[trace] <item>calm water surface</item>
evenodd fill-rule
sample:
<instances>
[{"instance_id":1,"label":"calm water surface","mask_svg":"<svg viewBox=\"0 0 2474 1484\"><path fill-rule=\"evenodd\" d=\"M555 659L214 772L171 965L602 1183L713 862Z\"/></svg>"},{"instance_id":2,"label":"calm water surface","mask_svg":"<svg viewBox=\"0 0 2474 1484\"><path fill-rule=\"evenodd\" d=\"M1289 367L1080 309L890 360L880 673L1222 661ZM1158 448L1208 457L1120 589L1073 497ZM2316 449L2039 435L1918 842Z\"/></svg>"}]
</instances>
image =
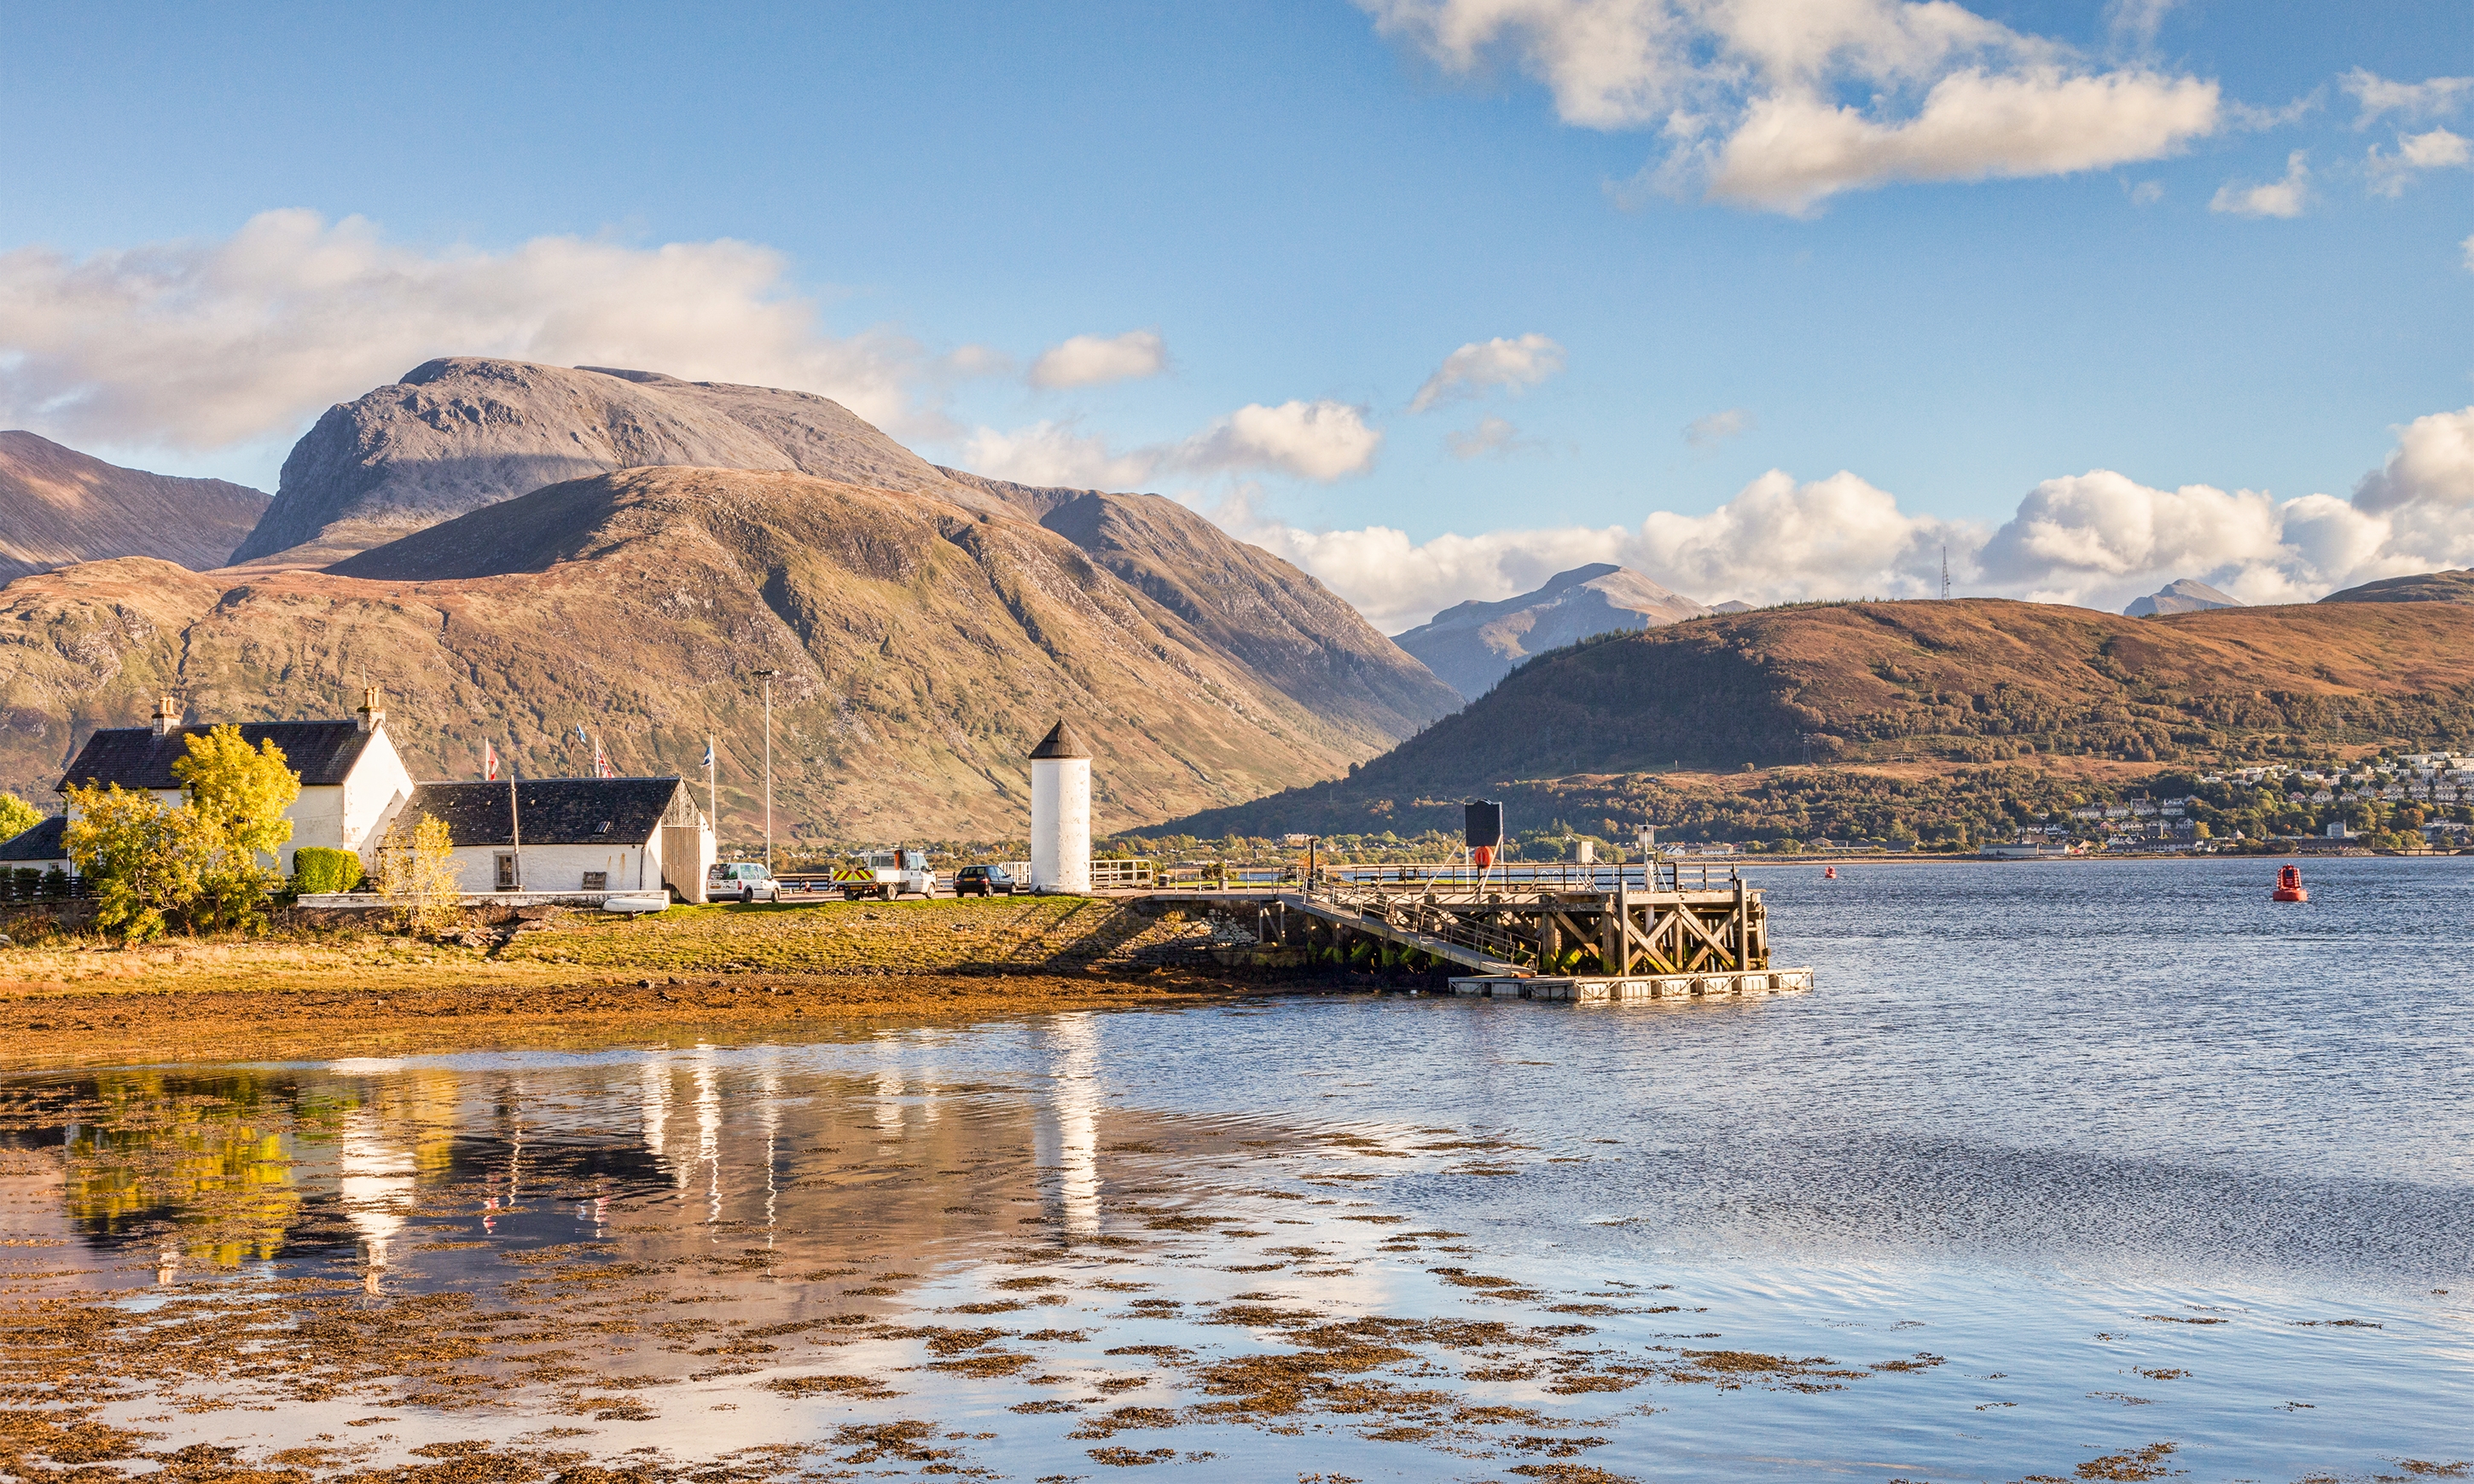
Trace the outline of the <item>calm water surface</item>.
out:
<instances>
[{"instance_id":1,"label":"calm water surface","mask_svg":"<svg viewBox=\"0 0 2474 1484\"><path fill-rule=\"evenodd\" d=\"M827 1043L65 1074L0 1082L0 1275L9 1304L111 1304L133 1339L220 1315L291 1368L97 1358L98 1417L256 1456L321 1439L328 1466L399 1462L440 1441L489 1437L686 1467L722 1456L824 1472L1088 1478L1136 1465L1190 1479L1643 1479L2401 1478L2474 1459L2474 861L2357 860L2308 865L2309 905L2269 904L2273 866L2248 862L1911 866L1763 871L1781 959L1818 968L1815 994L1734 1004L1579 1006L1355 994L859 1035ZM366 1350L380 1315L497 1337L391 1378ZM328 1376L323 1314L357 1318Z\"/></svg>"}]
</instances>

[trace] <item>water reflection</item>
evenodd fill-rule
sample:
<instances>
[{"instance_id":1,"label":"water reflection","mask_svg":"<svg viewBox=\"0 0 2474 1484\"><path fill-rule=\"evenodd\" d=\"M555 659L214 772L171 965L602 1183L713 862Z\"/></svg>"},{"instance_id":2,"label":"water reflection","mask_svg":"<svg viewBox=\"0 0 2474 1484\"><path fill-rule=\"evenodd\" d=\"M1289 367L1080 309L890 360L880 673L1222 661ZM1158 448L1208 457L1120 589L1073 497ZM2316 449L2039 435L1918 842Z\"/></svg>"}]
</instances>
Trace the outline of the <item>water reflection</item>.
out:
<instances>
[{"instance_id":1,"label":"water reflection","mask_svg":"<svg viewBox=\"0 0 2474 1484\"><path fill-rule=\"evenodd\" d=\"M683 1467L740 1448L798 1448L799 1468L982 1468L1029 1478L1175 1457L1180 1477L1686 1478L2124 1476L2170 1466L2198 1478L2377 1474L2398 1457L2447 1467L2474 1403L2474 993L2444 962L2470 947L2465 881L2425 882L2420 943L2393 942L2394 895L2368 898L2357 925L2333 868L2312 942L2214 956L2207 896L2177 876L2172 915L2199 945L2150 953L2140 877L2071 876L2074 898L2003 897L2029 877L1856 878L1849 895L1801 903L1831 990L1796 1002L1630 1010L1430 1000L1298 1000L1166 1015L1061 1015L969 1031L871 1033L845 1043L21 1079L0 1089L6 1285L96 1328L95 1376L129 1388L107 1419L179 1415L175 1438L265 1453L385 1408L392 1448L556 1424L597 1459L648 1448ZM146 1326L247 1333L263 1363L245 1383L162 1359ZM1928 889L2007 922L1925 969L1906 953ZM36 1325L1 1318L10 1363L35 1375ZM180 1410L215 1397L285 1411ZM454 1354L380 1339L454 1335Z\"/></svg>"}]
</instances>

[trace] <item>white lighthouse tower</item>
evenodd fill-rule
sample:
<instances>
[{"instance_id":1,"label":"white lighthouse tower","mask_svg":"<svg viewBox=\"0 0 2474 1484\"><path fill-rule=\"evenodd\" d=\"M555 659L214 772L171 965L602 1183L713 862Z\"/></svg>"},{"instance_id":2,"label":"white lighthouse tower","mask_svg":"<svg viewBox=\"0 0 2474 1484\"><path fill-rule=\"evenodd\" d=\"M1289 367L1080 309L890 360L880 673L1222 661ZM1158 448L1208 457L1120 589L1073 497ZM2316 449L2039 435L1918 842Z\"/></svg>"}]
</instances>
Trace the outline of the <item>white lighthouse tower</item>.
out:
<instances>
[{"instance_id":1,"label":"white lighthouse tower","mask_svg":"<svg viewBox=\"0 0 2474 1484\"><path fill-rule=\"evenodd\" d=\"M1091 754L1066 723L1060 721L1031 754L1031 887L1035 892L1086 893L1090 890L1090 782Z\"/></svg>"}]
</instances>

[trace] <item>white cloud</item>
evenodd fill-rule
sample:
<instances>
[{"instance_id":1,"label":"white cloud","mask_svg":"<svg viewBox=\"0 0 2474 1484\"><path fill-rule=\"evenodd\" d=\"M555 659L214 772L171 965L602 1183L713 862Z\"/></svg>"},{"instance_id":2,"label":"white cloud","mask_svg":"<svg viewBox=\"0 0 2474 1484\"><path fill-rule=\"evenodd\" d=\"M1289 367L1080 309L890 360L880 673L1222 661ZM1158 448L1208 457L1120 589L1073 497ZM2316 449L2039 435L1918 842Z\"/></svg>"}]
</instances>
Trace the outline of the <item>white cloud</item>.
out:
<instances>
[{"instance_id":1,"label":"white cloud","mask_svg":"<svg viewBox=\"0 0 2474 1484\"><path fill-rule=\"evenodd\" d=\"M2128 198L2134 205L2143 206L2153 204L2164 198L2166 191L2161 180L2147 180L2127 187Z\"/></svg>"},{"instance_id":2,"label":"white cloud","mask_svg":"<svg viewBox=\"0 0 2474 1484\"><path fill-rule=\"evenodd\" d=\"M1486 342L1466 344L1451 352L1419 390L1409 407L1413 413L1424 413L1441 401L1478 395L1496 389L1519 390L1540 384L1564 369L1564 347L1545 335L1533 332L1510 339L1498 337Z\"/></svg>"},{"instance_id":3,"label":"white cloud","mask_svg":"<svg viewBox=\"0 0 2474 1484\"><path fill-rule=\"evenodd\" d=\"M2211 211L2248 217L2292 219L2302 215L2310 200L2307 151L2297 150L2289 155L2286 176L2276 181L2255 184L2227 181L2211 200Z\"/></svg>"},{"instance_id":4,"label":"white cloud","mask_svg":"<svg viewBox=\"0 0 2474 1484\"><path fill-rule=\"evenodd\" d=\"M965 344L947 353L941 360L941 369L949 375L966 378L1004 376L1012 374L1015 364L1011 356L993 347L975 344Z\"/></svg>"},{"instance_id":5,"label":"white cloud","mask_svg":"<svg viewBox=\"0 0 2474 1484\"><path fill-rule=\"evenodd\" d=\"M1030 485L1116 491L1133 490L1149 483L1163 462L1158 450L1112 451L1104 435L1079 432L1069 425L1046 420L1007 433L982 426L964 443L959 465L983 476Z\"/></svg>"},{"instance_id":6,"label":"white cloud","mask_svg":"<svg viewBox=\"0 0 2474 1484\"><path fill-rule=\"evenodd\" d=\"M1135 330L1112 337L1079 334L1045 351L1035 361L1028 376L1032 385L1044 389L1063 389L1151 377L1163 371L1167 361L1162 336L1151 330Z\"/></svg>"},{"instance_id":7,"label":"white cloud","mask_svg":"<svg viewBox=\"0 0 2474 1484\"><path fill-rule=\"evenodd\" d=\"M1934 589L1940 542L1949 539L1956 549L1982 543L1981 529L1900 513L1893 497L1849 473L1802 484L1776 470L1748 485L1734 500L1702 516L1655 512L1637 527L1515 529L1414 541L1393 528L1311 532L1261 519L1242 508L1229 522L1233 531L1311 571L1389 634L1421 623L1444 607L1471 598L1496 599L1533 588L1555 572L1594 561L1621 562L1680 592L1703 597L1721 592L1760 602L1854 595L1922 596Z\"/></svg>"},{"instance_id":8,"label":"white cloud","mask_svg":"<svg viewBox=\"0 0 2474 1484\"><path fill-rule=\"evenodd\" d=\"M1981 17L1951 0L1358 0L1383 33L1412 44L1447 72L1468 75L1504 60L1546 85L1564 123L1601 130L1658 128L1670 139L1669 153L1643 171L1641 182L1683 193L1698 184L1719 201L1802 214L1836 193L1897 181L1963 180L2069 173L2166 156L2220 127L2223 105L2218 84L2142 69L2091 71L2069 49ZM2147 36L2166 7L2157 0L2127 0L2114 12L2118 25Z\"/></svg>"},{"instance_id":9,"label":"white cloud","mask_svg":"<svg viewBox=\"0 0 2474 1484\"><path fill-rule=\"evenodd\" d=\"M1365 423L1363 408L1326 399L1310 402L1293 400L1273 408L1257 404L1239 409L1188 441L1174 454L1177 466L1200 471L1276 470L1325 482L1369 470L1384 435Z\"/></svg>"},{"instance_id":10,"label":"white cloud","mask_svg":"<svg viewBox=\"0 0 2474 1484\"><path fill-rule=\"evenodd\" d=\"M2088 76L2040 69L2001 76L1968 69L1936 83L1913 118L1894 124L1878 123L1859 109L1809 95L1781 94L1757 101L1710 163L1708 192L1717 199L1802 215L1836 192L1898 181L1948 181L2067 174L2155 158L2216 128L2219 100L2217 84L2136 71Z\"/></svg>"},{"instance_id":11,"label":"white cloud","mask_svg":"<svg viewBox=\"0 0 2474 1484\"><path fill-rule=\"evenodd\" d=\"M1753 425L1753 417L1742 409L1729 409L1693 419L1684 427L1684 436L1688 444L1696 449L1711 449L1746 431Z\"/></svg>"},{"instance_id":12,"label":"white cloud","mask_svg":"<svg viewBox=\"0 0 2474 1484\"><path fill-rule=\"evenodd\" d=\"M2378 145L2371 146L2366 155L2365 168L2372 193L2393 199L2399 197L2419 171L2465 166L2474 159L2474 149L2466 138L2441 127L2420 134L2400 134L2394 155L2384 154Z\"/></svg>"},{"instance_id":13,"label":"white cloud","mask_svg":"<svg viewBox=\"0 0 2474 1484\"><path fill-rule=\"evenodd\" d=\"M1489 415L1482 418L1474 428L1447 433L1444 441L1452 456L1465 461L1491 455L1508 455L1515 452L1533 450L1539 446L1534 441L1522 439L1516 425L1500 417Z\"/></svg>"},{"instance_id":14,"label":"white cloud","mask_svg":"<svg viewBox=\"0 0 2474 1484\"><path fill-rule=\"evenodd\" d=\"M2360 109L2354 128L2364 129L2390 113L2408 121L2447 116L2454 113L2474 92L2474 78L2442 77L2411 84L2389 81L2358 67L2341 79L2342 87L2357 98Z\"/></svg>"},{"instance_id":15,"label":"white cloud","mask_svg":"<svg viewBox=\"0 0 2474 1484\"><path fill-rule=\"evenodd\" d=\"M730 239L642 249L571 237L540 237L504 252L417 249L390 243L363 218L331 223L310 210L276 210L253 218L229 239L165 242L75 258L38 247L0 253L0 423L47 429L72 442L206 450L293 433L331 403L359 395L430 357L452 354L645 368L694 379L725 379L822 393L897 433L934 431L908 390L924 358L906 338L877 330L838 339L819 329L814 303L788 291L779 253Z\"/></svg>"},{"instance_id":16,"label":"white cloud","mask_svg":"<svg viewBox=\"0 0 2474 1484\"><path fill-rule=\"evenodd\" d=\"M1184 440L1120 450L1110 446L1106 436L1046 420L1008 433L982 426L965 441L959 464L979 474L1028 484L1119 491L1138 489L1168 473L1232 474L1281 472L1326 483L1370 469L1384 435L1364 422L1364 409L1331 400L1292 401L1274 407L1253 404L1239 409Z\"/></svg>"},{"instance_id":17,"label":"white cloud","mask_svg":"<svg viewBox=\"0 0 2474 1484\"><path fill-rule=\"evenodd\" d=\"M2396 449L2346 500L2316 492L2293 499L2199 485L2161 490L2105 468L2046 481L2028 491L2000 528L1906 513L1893 496L1847 471L1807 484L1773 469L1705 515L1652 512L1639 525L1505 530L1416 541L1393 527L1310 532L1261 517L1249 504L1223 510L1218 519L1321 578L1387 633L1397 633L1464 599L1497 599L1532 588L1551 573L1589 562L1620 562L1679 592L1707 601L1738 596L1758 604L1801 599L1933 596L1944 543L1964 594L2073 604L2111 611L2178 577L2195 577L2250 603L2308 602L2338 588L2394 575L2474 565L2474 407L2422 418L2399 430Z\"/></svg>"},{"instance_id":18,"label":"white cloud","mask_svg":"<svg viewBox=\"0 0 2474 1484\"><path fill-rule=\"evenodd\" d=\"M2137 48L2151 47L2167 14L2179 4L2181 0L2110 0L2104 12L2107 26L2117 38Z\"/></svg>"}]
</instances>

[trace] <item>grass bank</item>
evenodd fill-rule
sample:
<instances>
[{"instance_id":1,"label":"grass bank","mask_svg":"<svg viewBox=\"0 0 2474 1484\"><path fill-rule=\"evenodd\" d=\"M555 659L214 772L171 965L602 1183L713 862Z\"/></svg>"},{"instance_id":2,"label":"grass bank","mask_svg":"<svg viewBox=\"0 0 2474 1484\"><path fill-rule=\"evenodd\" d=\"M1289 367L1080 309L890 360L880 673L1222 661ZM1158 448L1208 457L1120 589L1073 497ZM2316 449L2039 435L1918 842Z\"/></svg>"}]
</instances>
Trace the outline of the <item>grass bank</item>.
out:
<instances>
[{"instance_id":1,"label":"grass bank","mask_svg":"<svg viewBox=\"0 0 2474 1484\"><path fill-rule=\"evenodd\" d=\"M1169 1001L1235 992L1202 968L1203 923L1107 900L1070 898L677 907L650 919L580 912L434 941L351 928L297 929L239 942L178 941L124 949L72 938L0 948L0 1066L60 1065L153 1061L400 1055L447 1048L571 1048L646 1041L740 1040L819 1032L832 1021L969 1019L1020 1011Z\"/></svg>"}]
</instances>

